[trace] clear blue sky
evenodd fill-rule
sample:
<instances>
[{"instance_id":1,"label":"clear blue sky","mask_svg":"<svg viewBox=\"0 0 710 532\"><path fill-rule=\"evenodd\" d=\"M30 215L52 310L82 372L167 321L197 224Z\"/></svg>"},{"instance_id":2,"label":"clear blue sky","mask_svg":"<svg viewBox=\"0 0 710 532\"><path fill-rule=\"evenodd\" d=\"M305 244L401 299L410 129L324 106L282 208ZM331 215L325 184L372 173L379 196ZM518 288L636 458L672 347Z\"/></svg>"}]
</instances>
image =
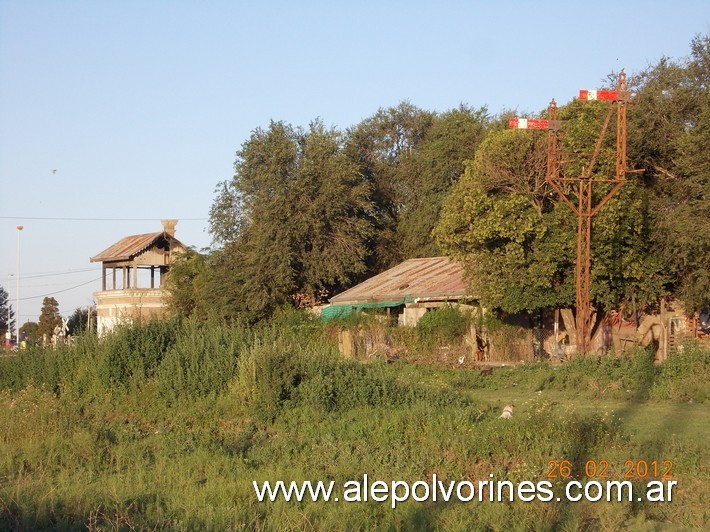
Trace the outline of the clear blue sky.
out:
<instances>
[{"instance_id":1,"label":"clear blue sky","mask_svg":"<svg viewBox=\"0 0 710 532\"><path fill-rule=\"evenodd\" d=\"M553 97L565 104L582 88L596 88L611 70L640 71L663 56L685 58L693 35L710 33L710 0L565 2L493 0L489 1L265 1L0 0L0 283L15 301L18 223L24 225L20 244L21 322L37 319L43 295L55 292L63 315L92 302L92 292L99 289L99 266L89 263L89 258L126 235L160 230L159 218L179 218L177 237L198 249L210 244L206 220L217 183L232 176L235 152L256 127L267 125L272 118L303 126L319 116L326 124L346 129L382 108L407 100L426 110L444 111L464 103L487 107L494 113L507 108L536 112ZM131 221L72 221L65 218L127 219Z\"/></svg>"}]
</instances>

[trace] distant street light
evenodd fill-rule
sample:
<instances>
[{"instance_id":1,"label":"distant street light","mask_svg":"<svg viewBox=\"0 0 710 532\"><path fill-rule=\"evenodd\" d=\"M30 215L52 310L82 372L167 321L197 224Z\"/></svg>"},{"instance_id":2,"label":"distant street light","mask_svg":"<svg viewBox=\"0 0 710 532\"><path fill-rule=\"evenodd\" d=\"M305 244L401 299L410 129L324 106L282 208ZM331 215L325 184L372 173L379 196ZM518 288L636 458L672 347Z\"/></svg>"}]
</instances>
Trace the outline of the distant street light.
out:
<instances>
[{"instance_id":1,"label":"distant street light","mask_svg":"<svg viewBox=\"0 0 710 532\"><path fill-rule=\"evenodd\" d=\"M20 234L23 229L23 225L19 225L15 228L17 228L17 275L16 283L17 281L16 290L16 345L19 350L20 344Z\"/></svg>"}]
</instances>

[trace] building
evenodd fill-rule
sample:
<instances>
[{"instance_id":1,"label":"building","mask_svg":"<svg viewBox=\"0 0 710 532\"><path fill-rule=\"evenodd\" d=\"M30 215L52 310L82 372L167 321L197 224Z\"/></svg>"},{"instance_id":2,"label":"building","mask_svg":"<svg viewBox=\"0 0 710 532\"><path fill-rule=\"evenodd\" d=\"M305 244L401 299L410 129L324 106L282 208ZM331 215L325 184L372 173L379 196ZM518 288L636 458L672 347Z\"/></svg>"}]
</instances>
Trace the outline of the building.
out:
<instances>
[{"instance_id":1,"label":"building","mask_svg":"<svg viewBox=\"0 0 710 532\"><path fill-rule=\"evenodd\" d=\"M90 262L102 262L102 290L94 294L97 300L97 330L101 335L107 332L123 321L140 321L163 315L165 304L163 287L166 275L176 253L186 249L185 245L175 238L175 227L178 220L161 220L163 231L137 235L127 236L90 259Z\"/></svg>"},{"instance_id":2,"label":"building","mask_svg":"<svg viewBox=\"0 0 710 532\"><path fill-rule=\"evenodd\" d=\"M330 299L330 306L323 309L322 314L325 319L363 310L377 308L386 309L388 314L396 316L400 325L414 326L427 310L449 304L456 304L469 299L461 266L447 257L433 257L410 259L355 286L337 295Z\"/></svg>"}]
</instances>

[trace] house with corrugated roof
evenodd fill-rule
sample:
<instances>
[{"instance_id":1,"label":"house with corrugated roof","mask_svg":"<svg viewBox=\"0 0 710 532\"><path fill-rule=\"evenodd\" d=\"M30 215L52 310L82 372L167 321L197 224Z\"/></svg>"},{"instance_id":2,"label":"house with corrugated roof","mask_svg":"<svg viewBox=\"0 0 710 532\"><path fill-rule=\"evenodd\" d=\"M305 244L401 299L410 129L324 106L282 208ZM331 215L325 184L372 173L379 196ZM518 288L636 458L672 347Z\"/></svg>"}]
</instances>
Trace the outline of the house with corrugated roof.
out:
<instances>
[{"instance_id":1,"label":"house with corrugated roof","mask_svg":"<svg viewBox=\"0 0 710 532\"><path fill-rule=\"evenodd\" d=\"M329 306L322 309L321 315L327 320L368 309L385 309L389 315L396 316L400 325L414 326L423 315L430 309L449 304L463 303L472 299L468 293L461 266L447 257L433 257L409 259L331 298Z\"/></svg>"},{"instance_id":2,"label":"house with corrugated roof","mask_svg":"<svg viewBox=\"0 0 710 532\"><path fill-rule=\"evenodd\" d=\"M178 220L161 220L164 229L158 232L135 235L125 237L90 259L90 262L102 262L102 290L94 294L97 300L97 329L100 335L108 332L121 322L146 320L161 316L164 312L165 302L164 281L176 252L185 250L186 246L175 237L175 227Z\"/></svg>"}]
</instances>

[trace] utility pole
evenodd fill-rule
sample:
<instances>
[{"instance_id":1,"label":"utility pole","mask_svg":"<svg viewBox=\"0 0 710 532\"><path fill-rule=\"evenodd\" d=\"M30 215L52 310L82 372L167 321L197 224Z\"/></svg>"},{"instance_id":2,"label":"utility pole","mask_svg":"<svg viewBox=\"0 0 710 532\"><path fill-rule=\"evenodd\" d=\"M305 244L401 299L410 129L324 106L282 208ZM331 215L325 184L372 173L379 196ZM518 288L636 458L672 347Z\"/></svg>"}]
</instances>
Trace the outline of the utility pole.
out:
<instances>
[{"instance_id":1,"label":"utility pole","mask_svg":"<svg viewBox=\"0 0 710 532\"><path fill-rule=\"evenodd\" d=\"M548 145L546 181L559 195L577 217L576 303L576 327L577 351L582 354L590 353L593 326L590 297L591 246L591 222L593 217L626 181L626 160L627 156L626 143L626 113L631 94L627 89L626 75L622 69L618 77L617 90L580 90L579 100L603 100L611 103L589 164L580 177L562 177L557 147L559 138L560 123L557 119L557 106L553 98L548 108L548 120L536 119L510 119L510 128L543 129L548 130ZM592 173L611 119L615 106L617 115L616 126L616 153L615 176L611 178L592 177ZM612 188L595 204L593 193L593 186L600 183L613 184ZM571 192L565 192L566 185L571 185Z\"/></svg>"},{"instance_id":2,"label":"utility pole","mask_svg":"<svg viewBox=\"0 0 710 532\"><path fill-rule=\"evenodd\" d=\"M16 226L17 232L17 268L16 291L16 346L19 351L20 347L20 234L23 229L23 225Z\"/></svg>"}]
</instances>

